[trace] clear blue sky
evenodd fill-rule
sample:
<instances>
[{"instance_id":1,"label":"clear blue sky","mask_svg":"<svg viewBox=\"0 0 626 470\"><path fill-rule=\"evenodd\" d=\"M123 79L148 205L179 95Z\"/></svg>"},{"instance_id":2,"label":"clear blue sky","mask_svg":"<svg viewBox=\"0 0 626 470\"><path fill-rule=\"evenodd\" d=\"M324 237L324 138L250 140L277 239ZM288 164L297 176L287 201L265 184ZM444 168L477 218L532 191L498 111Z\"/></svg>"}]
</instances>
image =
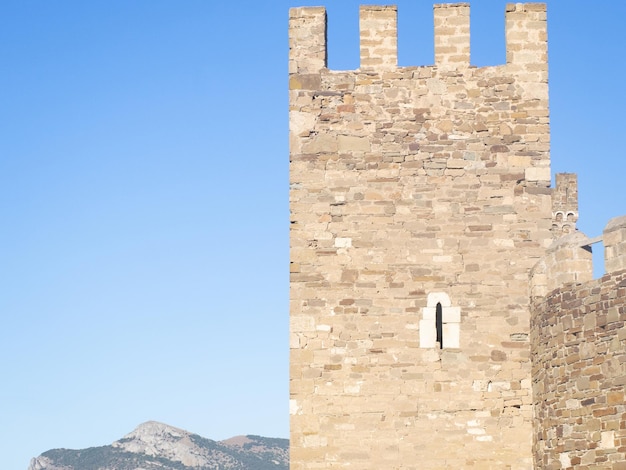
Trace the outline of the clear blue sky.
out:
<instances>
[{"instance_id":1,"label":"clear blue sky","mask_svg":"<svg viewBox=\"0 0 626 470\"><path fill-rule=\"evenodd\" d=\"M218 440L245 433L288 438L288 213L287 24L289 7L324 3L300 1L120 0L19 0L0 3L0 433L2 469L25 470L30 458L55 447L78 448L108 444L146 420L159 420ZM626 2L548 0L553 171L579 173L581 229L590 236L599 235L607 219L626 213L624 127L626 62L624 58ZM431 1L399 1L399 44L401 65L429 65L433 60ZM504 63L504 0L472 1L472 62L478 66ZM328 0L330 68L349 69L358 67L358 1Z\"/></svg>"}]
</instances>

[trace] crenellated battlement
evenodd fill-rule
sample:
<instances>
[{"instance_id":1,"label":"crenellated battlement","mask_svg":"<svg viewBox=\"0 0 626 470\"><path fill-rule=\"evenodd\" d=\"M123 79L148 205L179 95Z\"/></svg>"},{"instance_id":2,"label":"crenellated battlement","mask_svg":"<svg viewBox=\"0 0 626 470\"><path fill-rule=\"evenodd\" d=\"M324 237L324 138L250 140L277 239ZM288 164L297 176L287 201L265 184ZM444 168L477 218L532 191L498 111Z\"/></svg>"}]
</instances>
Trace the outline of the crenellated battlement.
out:
<instances>
[{"instance_id":1,"label":"crenellated battlement","mask_svg":"<svg viewBox=\"0 0 626 470\"><path fill-rule=\"evenodd\" d=\"M361 69L366 70L370 70L374 69L378 70L393 69L397 67L397 8L394 6L384 6L362 5L359 11L360 39L360 59Z\"/></svg>"},{"instance_id":2,"label":"crenellated battlement","mask_svg":"<svg viewBox=\"0 0 626 470\"><path fill-rule=\"evenodd\" d=\"M289 74L306 74L317 73L327 66L326 23L326 11L324 7L297 7L290 9L289 26Z\"/></svg>"},{"instance_id":3,"label":"crenellated battlement","mask_svg":"<svg viewBox=\"0 0 626 470\"><path fill-rule=\"evenodd\" d=\"M546 4L525 3L507 4L505 13L507 65L517 72L524 73L524 81L545 81L547 77L547 41ZM397 68L397 6L386 6L364 5L359 9L360 39L360 70L383 71ZM326 12L324 7L300 7L290 9L290 73L315 73L327 67ZM470 7L468 3L434 5L434 26L435 66L444 69L464 69L470 67Z\"/></svg>"},{"instance_id":4,"label":"crenellated battlement","mask_svg":"<svg viewBox=\"0 0 626 470\"><path fill-rule=\"evenodd\" d=\"M547 68L547 16L546 5L541 3L517 3L506 5L506 44L507 64L514 65L516 69L523 70L527 72L545 72Z\"/></svg>"},{"instance_id":5,"label":"crenellated battlement","mask_svg":"<svg viewBox=\"0 0 626 470\"><path fill-rule=\"evenodd\" d=\"M466 3L460 4L439 4L434 6L434 28L435 50L435 64L444 68L467 68L470 64L470 6Z\"/></svg>"}]
</instances>

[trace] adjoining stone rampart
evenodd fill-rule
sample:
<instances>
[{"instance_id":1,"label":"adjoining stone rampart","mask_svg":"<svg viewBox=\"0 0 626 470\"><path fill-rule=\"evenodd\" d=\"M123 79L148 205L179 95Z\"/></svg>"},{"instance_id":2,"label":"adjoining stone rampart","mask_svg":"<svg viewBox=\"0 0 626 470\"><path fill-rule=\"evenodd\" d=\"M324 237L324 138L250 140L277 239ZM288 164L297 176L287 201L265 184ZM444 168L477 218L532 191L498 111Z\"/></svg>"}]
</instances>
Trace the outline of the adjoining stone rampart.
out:
<instances>
[{"instance_id":1,"label":"adjoining stone rampart","mask_svg":"<svg viewBox=\"0 0 626 470\"><path fill-rule=\"evenodd\" d=\"M584 246L584 238L568 236L558 240L538 266L547 267L547 279L561 278L566 283L534 298L531 319L531 335L533 398L535 408L534 429L534 454L536 469L601 469L626 470L626 280L626 217L611 220L604 231L606 275L596 280L580 279L590 276L590 250Z\"/></svg>"}]
</instances>

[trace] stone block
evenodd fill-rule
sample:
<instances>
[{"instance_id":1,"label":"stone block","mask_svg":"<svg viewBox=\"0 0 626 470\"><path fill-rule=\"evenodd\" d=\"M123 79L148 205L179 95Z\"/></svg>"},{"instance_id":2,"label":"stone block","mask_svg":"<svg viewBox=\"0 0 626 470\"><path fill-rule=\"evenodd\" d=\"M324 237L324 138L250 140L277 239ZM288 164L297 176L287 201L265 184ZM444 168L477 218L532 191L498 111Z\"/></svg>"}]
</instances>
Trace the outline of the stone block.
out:
<instances>
[{"instance_id":1,"label":"stone block","mask_svg":"<svg viewBox=\"0 0 626 470\"><path fill-rule=\"evenodd\" d=\"M435 348L436 344L436 334L435 323L430 320L420 320L419 325L419 330L420 348Z\"/></svg>"},{"instance_id":2,"label":"stone block","mask_svg":"<svg viewBox=\"0 0 626 470\"><path fill-rule=\"evenodd\" d=\"M600 448L605 449L610 449L615 447L615 435L614 431L606 431L601 433L601 435Z\"/></svg>"},{"instance_id":3,"label":"stone block","mask_svg":"<svg viewBox=\"0 0 626 470\"><path fill-rule=\"evenodd\" d=\"M339 152L343 153L360 152L368 152L371 150L371 146L368 137L350 136L342 135L338 135L338 148Z\"/></svg>"},{"instance_id":4,"label":"stone block","mask_svg":"<svg viewBox=\"0 0 626 470\"><path fill-rule=\"evenodd\" d=\"M338 149L337 138L336 136L327 134L316 135L315 138L305 140L302 145L302 152L307 154L330 153L336 153Z\"/></svg>"},{"instance_id":5,"label":"stone block","mask_svg":"<svg viewBox=\"0 0 626 470\"><path fill-rule=\"evenodd\" d=\"M460 307L442 307L442 318L444 323L460 323L461 319L461 311Z\"/></svg>"},{"instance_id":6,"label":"stone block","mask_svg":"<svg viewBox=\"0 0 626 470\"><path fill-rule=\"evenodd\" d=\"M460 348L460 324L456 323L443 323L443 348Z\"/></svg>"},{"instance_id":7,"label":"stone block","mask_svg":"<svg viewBox=\"0 0 626 470\"><path fill-rule=\"evenodd\" d=\"M424 320L435 321L436 317L436 308L434 307L426 307L422 308L422 319Z\"/></svg>"},{"instance_id":8,"label":"stone block","mask_svg":"<svg viewBox=\"0 0 626 470\"><path fill-rule=\"evenodd\" d=\"M352 240L351 238L347 238L337 237L334 242L334 246L338 248L348 248L352 247Z\"/></svg>"},{"instance_id":9,"label":"stone block","mask_svg":"<svg viewBox=\"0 0 626 470\"><path fill-rule=\"evenodd\" d=\"M525 179L528 181L544 181L548 182L551 181L551 173L549 167L530 167L525 169Z\"/></svg>"}]
</instances>

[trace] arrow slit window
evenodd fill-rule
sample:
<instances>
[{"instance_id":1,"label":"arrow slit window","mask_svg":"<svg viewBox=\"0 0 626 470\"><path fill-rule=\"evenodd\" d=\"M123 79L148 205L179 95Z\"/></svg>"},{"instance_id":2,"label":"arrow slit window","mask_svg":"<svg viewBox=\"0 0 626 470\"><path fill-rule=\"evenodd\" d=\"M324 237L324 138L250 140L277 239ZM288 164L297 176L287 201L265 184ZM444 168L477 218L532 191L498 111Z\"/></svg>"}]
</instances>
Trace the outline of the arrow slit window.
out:
<instances>
[{"instance_id":1,"label":"arrow slit window","mask_svg":"<svg viewBox=\"0 0 626 470\"><path fill-rule=\"evenodd\" d=\"M427 300L427 306L422 308L422 317L419 324L420 348L426 348L449 349L456 349L460 347L460 307L452 306L449 296L446 293L440 292L429 293Z\"/></svg>"}]
</instances>

